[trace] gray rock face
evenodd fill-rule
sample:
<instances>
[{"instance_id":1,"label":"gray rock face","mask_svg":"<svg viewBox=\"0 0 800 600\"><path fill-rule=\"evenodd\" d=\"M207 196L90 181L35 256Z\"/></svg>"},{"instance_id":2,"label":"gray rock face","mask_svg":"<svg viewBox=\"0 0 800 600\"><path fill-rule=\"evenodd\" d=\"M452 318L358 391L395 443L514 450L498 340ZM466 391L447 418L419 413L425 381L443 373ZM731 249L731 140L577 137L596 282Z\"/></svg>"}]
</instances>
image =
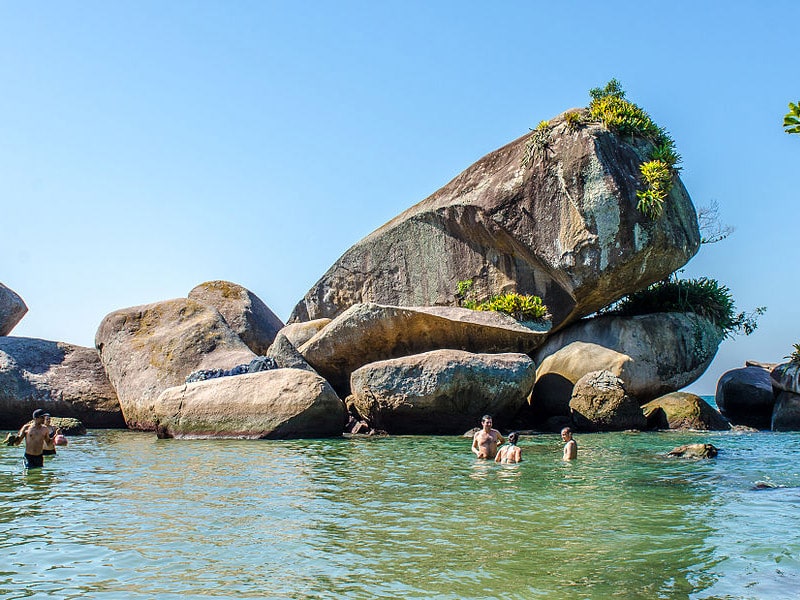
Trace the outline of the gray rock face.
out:
<instances>
[{"instance_id":1,"label":"gray rock face","mask_svg":"<svg viewBox=\"0 0 800 600\"><path fill-rule=\"evenodd\" d=\"M368 363L440 349L454 349L477 353L527 352L543 341L546 331L544 326L537 330L534 326L528 327L502 313L477 311L455 307L399 307L364 304L351 307L298 349L313 368L330 382L341 397L346 397L349 387L350 374L358 368Z\"/></svg>"},{"instance_id":2,"label":"gray rock face","mask_svg":"<svg viewBox=\"0 0 800 600\"><path fill-rule=\"evenodd\" d=\"M283 333L279 332L266 354L267 357L273 359L279 368L292 368L316 372L307 362L296 348Z\"/></svg>"},{"instance_id":3,"label":"gray rock face","mask_svg":"<svg viewBox=\"0 0 800 600\"><path fill-rule=\"evenodd\" d=\"M248 439L306 437L325 437L341 435L345 422L345 406L327 382L314 373L295 369L277 369L268 371L209 380L166 389L156 400L153 408L159 437L196 438L244 438Z\"/></svg>"},{"instance_id":4,"label":"gray rock face","mask_svg":"<svg viewBox=\"0 0 800 600\"><path fill-rule=\"evenodd\" d=\"M299 348L313 337L332 321L328 317L300 323L292 323L285 326L279 333L283 334L294 347Z\"/></svg>"},{"instance_id":5,"label":"gray rock face","mask_svg":"<svg viewBox=\"0 0 800 600\"><path fill-rule=\"evenodd\" d=\"M284 326L281 320L253 293L240 285L225 281L216 280L203 283L192 289L188 294L189 298L218 310L229 326L256 355L264 355L280 329Z\"/></svg>"},{"instance_id":6,"label":"gray rock face","mask_svg":"<svg viewBox=\"0 0 800 600\"><path fill-rule=\"evenodd\" d=\"M479 421L483 414L492 414L497 425L510 420L525 405L533 383L535 368L528 355L516 353L494 354L476 354L454 350L439 350L406 357L370 363L356 370L351 377L352 393L351 400L356 409L374 427L395 434L459 434Z\"/></svg>"},{"instance_id":7,"label":"gray rock face","mask_svg":"<svg viewBox=\"0 0 800 600\"><path fill-rule=\"evenodd\" d=\"M585 431L618 431L630 429L646 429L647 422L637 400L627 394L622 380L607 371L596 371L584 375L576 384L569 404L573 421L578 429Z\"/></svg>"},{"instance_id":8,"label":"gray rock face","mask_svg":"<svg viewBox=\"0 0 800 600\"><path fill-rule=\"evenodd\" d=\"M771 427L772 431L800 431L800 394L785 391L781 391L777 396L772 416Z\"/></svg>"},{"instance_id":9,"label":"gray rock face","mask_svg":"<svg viewBox=\"0 0 800 600\"><path fill-rule=\"evenodd\" d=\"M796 394L800 394L800 363L791 362L776 365L770 370L770 374L773 388L782 391L790 392Z\"/></svg>"},{"instance_id":10,"label":"gray rock face","mask_svg":"<svg viewBox=\"0 0 800 600\"><path fill-rule=\"evenodd\" d=\"M117 393L127 426L134 429L152 430L155 426L152 410L152 403L164 389L182 384L190 373L205 369L231 369L237 365L249 363L255 356L225 322L218 311L190 299L176 299L114 311L106 316L99 326L95 339L106 374Z\"/></svg>"},{"instance_id":11,"label":"gray rock face","mask_svg":"<svg viewBox=\"0 0 800 600\"><path fill-rule=\"evenodd\" d=\"M632 317L606 316L581 320L552 335L533 355L537 366L537 378L532 397L533 407L541 418L566 414L574 384L588 372L606 370L621 379L628 393L642 402L682 389L696 380L704 373L715 356L724 334L709 321L692 313L657 313Z\"/></svg>"},{"instance_id":12,"label":"gray rock face","mask_svg":"<svg viewBox=\"0 0 800 600\"><path fill-rule=\"evenodd\" d=\"M641 185L639 167L651 149L648 143L620 137L595 123L572 132L561 115L550 121L550 140L545 157L542 152L527 166L523 163L533 132L485 156L428 198L402 213L349 249L306 294L293 311L290 322L336 316L354 304L371 302L395 306L454 305L457 282L472 279L478 297L511 291L541 296L553 315L554 329L610 304L622 296L663 278L682 266L698 251L700 239L695 210L681 182L677 180L665 204L664 215L654 221L638 212L636 193Z\"/></svg>"},{"instance_id":13,"label":"gray rock face","mask_svg":"<svg viewBox=\"0 0 800 600\"><path fill-rule=\"evenodd\" d=\"M649 428L656 429L719 430L730 430L730 425L722 415L710 405L697 395L684 392L675 392L658 398L642 406Z\"/></svg>"},{"instance_id":14,"label":"gray rock face","mask_svg":"<svg viewBox=\"0 0 800 600\"><path fill-rule=\"evenodd\" d=\"M28 307L19 295L0 282L0 336L7 336L28 311Z\"/></svg>"},{"instance_id":15,"label":"gray rock face","mask_svg":"<svg viewBox=\"0 0 800 600\"><path fill-rule=\"evenodd\" d=\"M43 408L55 417L73 417L93 428L125 428L121 409L117 396L106 375L96 350L64 343L30 338L0 337L0 428L16 429L29 420L34 409Z\"/></svg>"},{"instance_id":16,"label":"gray rock face","mask_svg":"<svg viewBox=\"0 0 800 600\"><path fill-rule=\"evenodd\" d=\"M746 367L731 370L723 374L718 381L717 386L715 400L722 414L734 425L742 425L762 429L770 429L772 416L775 400L769 371L758 367Z\"/></svg>"}]
</instances>

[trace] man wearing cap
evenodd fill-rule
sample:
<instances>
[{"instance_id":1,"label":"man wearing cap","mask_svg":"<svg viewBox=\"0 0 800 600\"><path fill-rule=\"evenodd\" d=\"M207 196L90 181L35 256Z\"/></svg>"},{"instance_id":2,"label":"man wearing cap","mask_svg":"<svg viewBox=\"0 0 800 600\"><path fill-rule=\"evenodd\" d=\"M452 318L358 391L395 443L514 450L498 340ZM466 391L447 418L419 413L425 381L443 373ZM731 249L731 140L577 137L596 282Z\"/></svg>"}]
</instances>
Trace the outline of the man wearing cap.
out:
<instances>
[{"instance_id":1,"label":"man wearing cap","mask_svg":"<svg viewBox=\"0 0 800 600\"><path fill-rule=\"evenodd\" d=\"M41 409L36 409L33 413L33 421L23 425L18 434L17 445L24 439L26 444L24 458L26 469L39 468L43 467L43 453L45 446L52 444L49 428L44 425L46 413Z\"/></svg>"}]
</instances>

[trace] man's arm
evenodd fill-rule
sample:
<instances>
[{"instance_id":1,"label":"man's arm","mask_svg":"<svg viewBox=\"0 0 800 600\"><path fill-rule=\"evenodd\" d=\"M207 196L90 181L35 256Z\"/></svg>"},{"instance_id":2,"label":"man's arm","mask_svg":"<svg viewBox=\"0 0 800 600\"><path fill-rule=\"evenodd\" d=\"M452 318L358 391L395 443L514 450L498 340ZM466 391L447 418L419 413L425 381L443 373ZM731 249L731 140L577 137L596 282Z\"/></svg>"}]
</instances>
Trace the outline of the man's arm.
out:
<instances>
[{"instance_id":1,"label":"man's arm","mask_svg":"<svg viewBox=\"0 0 800 600\"><path fill-rule=\"evenodd\" d=\"M499 430L494 429L496 430L492 430L496 433L497 439L497 444L499 445L504 444L506 440L505 439L499 431Z\"/></svg>"},{"instance_id":2,"label":"man's arm","mask_svg":"<svg viewBox=\"0 0 800 600\"><path fill-rule=\"evenodd\" d=\"M19 445L22 441L26 439L27 433L30 427L31 423L27 423L21 427L17 435L17 438L13 445Z\"/></svg>"},{"instance_id":3,"label":"man's arm","mask_svg":"<svg viewBox=\"0 0 800 600\"><path fill-rule=\"evenodd\" d=\"M471 449L473 453L479 456L480 455L480 451L478 447L478 441L477 437L478 433L477 431L473 436L473 440L472 447Z\"/></svg>"}]
</instances>

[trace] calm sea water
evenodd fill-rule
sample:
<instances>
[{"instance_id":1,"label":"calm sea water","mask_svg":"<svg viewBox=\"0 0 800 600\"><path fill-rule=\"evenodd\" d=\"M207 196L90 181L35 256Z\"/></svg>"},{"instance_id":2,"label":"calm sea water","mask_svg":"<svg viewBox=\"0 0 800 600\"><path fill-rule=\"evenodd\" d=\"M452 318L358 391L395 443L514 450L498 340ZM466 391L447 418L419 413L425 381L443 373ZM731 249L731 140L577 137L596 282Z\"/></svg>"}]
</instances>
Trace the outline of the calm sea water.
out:
<instances>
[{"instance_id":1,"label":"calm sea water","mask_svg":"<svg viewBox=\"0 0 800 600\"><path fill-rule=\"evenodd\" d=\"M523 436L523 464L503 466L473 460L467 439L456 437L412 437L276 441L162 441L147 433L96 430L76 438L39 472L23 473L20 448L0 447L0 597L5 598L452 598L791 598L800 587L800 433L626 433L578 435L579 460L571 464L560 461L561 442L557 435ZM665 453L678 444L709 441L722 450L716 460L690 461L665 458ZM754 489L759 482L781 487Z\"/></svg>"}]
</instances>

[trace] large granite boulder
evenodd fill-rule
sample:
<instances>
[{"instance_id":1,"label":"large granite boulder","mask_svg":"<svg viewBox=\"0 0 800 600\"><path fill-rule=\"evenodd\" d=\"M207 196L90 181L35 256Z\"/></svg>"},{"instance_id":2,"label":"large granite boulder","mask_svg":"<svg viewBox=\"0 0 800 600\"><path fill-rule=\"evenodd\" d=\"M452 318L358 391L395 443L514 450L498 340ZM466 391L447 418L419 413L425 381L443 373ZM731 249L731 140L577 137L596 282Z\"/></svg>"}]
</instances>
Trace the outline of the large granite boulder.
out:
<instances>
[{"instance_id":1,"label":"large granite boulder","mask_svg":"<svg viewBox=\"0 0 800 600\"><path fill-rule=\"evenodd\" d=\"M714 357L723 338L723 332L708 320L693 313L657 313L630 317L608 315L579 321L552 335L533 355L537 366L537 379L532 396L533 410L542 418L557 415L566 415L574 384L587 373L605 369L622 380L628 393L642 402L682 389L698 379L707 369Z\"/></svg>"},{"instance_id":2,"label":"large granite boulder","mask_svg":"<svg viewBox=\"0 0 800 600\"><path fill-rule=\"evenodd\" d=\"M344 404L325 380L313 373L295 369L278 369L256 373L220 378L177 386L164 390L155 401L153 409L158 437L195 438L245 438L250 439L304 437L327 437L341 435L346 419Z\"/></svg>"},{"instance_id":3,"label":"large granite boulder","mask_svg":"<svg viewBox=\"0 0 800 600\"><path fill-rule=\"evenodd\" d=\"M519 353L489 354L477 354L456 350L438 350L415 355L370 363L356 370L351 377L352 394L350 400L357 411L375 428L384 430L392 434L459 434L480 420L483 414L492 414L497 425L510 421L526 403L535 375L535 366L527 355Z\"/></svg>"},{"instance_id":4,"label":"large granite boulder","mask_svg":"<svg viewBox=\"0 0 800 600\"><path fill-rule=\"evenodd\" d=\"M774 431L800 431L800 394L786 391L781 391L777 396L772 415L771 428Z\"/></svg>"},{"instance_id":5,"label":"large granite boulder","mask_svg":"<svg viewBox=\"0 0 800 600\"><path fill-rule=\"evenodd\" d=\"M523 324L502 313L477 311L456 307L400 307L371 304L360 304L349 308L298 349L309 364L328 380L343 398L347 395L351 373L365 364L440 349L453 349L476 353L528 352L545 339L547 325Z\"/></svg>"},{"instance_id":6,"label":"large granite boulder","mask_svg":"<svg viewBox=\"0 0 800 600\"><path fill-rule=\"evenodd\" d=\"M26 313L28 308L22 298L11 289L0 283L0 336L7 336Z\"/></svg>"},{"instance_id":7,"label":"large granite boulder","mask_svg":"<svg viewBox=\"0 0 800 600\"><path fill-rule=\"evenodd\" d=\"M96 350L67 343L20 337L0 337L0 429L16 429L29 420L34 409L42 408L56 417L74 417L90 428L124 428L125 424L117 396L106 375Z\"/></svg>"},{"instance_id":8,"label":"large granite boulder","mask_svg":"<svg viewBox=\"0 0 800 600\"><path fill-rule=\"evenodd\" d=\"M472 279L477 297L512 291L541 296L552 314L554 329L591 313L627 294L660 280L684 265L698 251L700 238L695 210L685 189L677 176L660 218L653 220L638 211L636 192L642 188L640 166L653 148L649 142L613 133L600 124L590 123L578 129L569 128L562 114L549 122L545 147L530 161L524 160L540 131L531 132L482 158L435 193L391 220L346 251L296 305L289 322L336 316L354 304L371 302L396 306L455 305L458 282Z\"/></svg>"},{"instance_id":9,"label":"large granite boulder","mask_svg":"<svg viewBox=\"0 0 800 600\"><path fill-rule=\"evenodd\" d=\"M118 310L107 315L101 323L96 334L95 341L103 365L110 381L117 393L127 425L134 429L152 430L155 426L151 405L163 390L183 383L188 375L198 370L227 369L252 361L256 356L230 328L217 310L190 299L182 298Z\"/></svg>"},{"instance_id":10,"label":"large granite boulder","mask_svg":"<svg viewBox=\"0 0 800 600\"><path fill-rule=\"evenodd\" d=\"M694 394L685 392L673 392L650 401L641 407L650 429L670 429L707 430L730 430L730 425L720 413L700 397Z\"/></svg>"},{"instance_id":11,"label":"large granite boulder","mask_svg":"<svg viewBox=\"0 0 800 600\"><path fill-rule=\"evenodd\" d=\"M230 282L217 280L203 283L192 289L188 294L189 298L218 310L229 326L256 355L264 355L278 332L285 324L252 292L241 286Z\"/></svg>"},{"instance_id":12,"label":"large granite boulder","mask_svg":"<svg viewBox=\"0 0 800 600\"><path fill-rule=\"evenodd\" d=\"M623 381L608 371L595 371L582 376L575 385L569 405L573 421L578 429L585 431L619 431L631 429L646 429L647 422L637 400L626 392Z\"/></svg>"},{"instance_id":13,"label":"large granite boulder","mask_svg":"<svg viewBox=\"0 0 800 600\"><path fill-rule=\"evenodd\" d=\"M722 414L734 425L742 425L760 429L770 429L775 400L770 372L760 367L751 366L730 370L723 374L717 382L715 401Z\"/></svg>"},{"instance_id":14,"label":"large granite boulder","mask_svg":"<svg viewBox=\"0 0 800 600\"><path fill-rule=\"evenodd\" d=\"M790 392L796 394L800 394L800 363L796 362L789 362L776 365L770 370L770 376L773 388L781 391Z\"/></svg>"}]
</instances>

